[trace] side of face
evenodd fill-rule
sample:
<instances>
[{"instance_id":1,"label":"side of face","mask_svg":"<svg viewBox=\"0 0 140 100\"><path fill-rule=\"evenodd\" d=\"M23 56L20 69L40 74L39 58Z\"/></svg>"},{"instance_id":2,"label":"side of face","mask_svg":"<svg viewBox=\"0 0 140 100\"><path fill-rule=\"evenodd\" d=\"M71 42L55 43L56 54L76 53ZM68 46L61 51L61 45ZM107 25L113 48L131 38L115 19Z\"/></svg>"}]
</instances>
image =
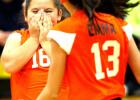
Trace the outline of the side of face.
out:
<instances>
[{"instance_id":1,"label":"side of face","mask_svg":"<svg viewBox=\"0 0 140 100\"><path fill-rule=\"evenodd\" d=\"M47 16L50 16L53 24L54 25L59 21L61 20L62 12L63 11L59 10L58 9L55 5L54 0L31 0L27 13L26 20L27 22L31 21L29 20L33 18L32 17L36 16L37 14L42 13Z\"/></svg>"}]
</instances>

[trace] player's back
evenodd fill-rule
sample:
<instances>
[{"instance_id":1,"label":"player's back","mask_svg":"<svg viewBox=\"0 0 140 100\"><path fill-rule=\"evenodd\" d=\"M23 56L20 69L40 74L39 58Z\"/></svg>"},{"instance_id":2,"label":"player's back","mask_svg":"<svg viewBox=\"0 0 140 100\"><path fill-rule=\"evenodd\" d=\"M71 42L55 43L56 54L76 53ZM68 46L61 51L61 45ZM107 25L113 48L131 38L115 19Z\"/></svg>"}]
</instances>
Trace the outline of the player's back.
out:
<instances>
[{"instance_id":1,"label":"player's back","mask_svg":"<svg viewBox=\"0 0 140 100\"><path fill-rule=\"evenodd\" d=\"M124 77L126 68L127 58L127 50L128 40L126 34L123 30L122 28L124 23L121 19L118 19L110 15L106 14L98 13L96 14L97 18L96 18L95 22L97 22L94 27L93 30L99 26L101 31L97 30L94 35L95 36L90 36L87 29L88 19L86 15L85 15L83 11L77 11L72 17L61 23L56 27L56 31L58 29L65 32L71 33L75 33L76 35L74 40L73 45L67 59L67 61L66 76L67 76L70 89L69 100L107 100L119 97L123 97L125 95L124 92Z\"/></svg>"},{"instance_id":2,"label":"player's back","mask_svg":"<svg viewBox=\"0 0 140 100\"><path fill-rule=\"evenodd\" d=\"M102 99L106 100L110 99L124 96L124 88L123 86L124 82L124 78L126 66L127 58L127 39L120 25L117 21L120 21L112 16L104 14L98 14L95 16L99 17L95 20L99 23L94 25L96 29L99 25L101 31L96 31L94 35L95 36L89 36L89 34L87 28L87 23L85 22L76 32L77 35L74 42L73 47L67 61L67 73L70 85L70 92L73 94L70 94L70 100L102 100Z\"/></svg>"}]
</instances>

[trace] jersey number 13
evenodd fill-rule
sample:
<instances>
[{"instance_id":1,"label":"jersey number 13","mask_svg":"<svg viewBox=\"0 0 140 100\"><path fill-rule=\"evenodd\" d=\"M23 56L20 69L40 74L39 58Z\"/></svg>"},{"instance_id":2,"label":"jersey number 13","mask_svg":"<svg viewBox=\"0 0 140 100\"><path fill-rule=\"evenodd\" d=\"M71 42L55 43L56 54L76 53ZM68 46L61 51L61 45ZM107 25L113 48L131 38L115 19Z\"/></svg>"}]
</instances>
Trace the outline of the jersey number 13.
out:
<instances>
[{"instance_id":1,"label":"jersey number 13","mask_svg":"<svg viewBox=\"0 0 140 100\"><path fill-rule=\"evenodd\" d=\"M112 68L113 66L113 69L111 70L110 71L108 67L110 66L107 66L106 71L107 76L110 77L116 76L119 70L119 63L120 49L120 45L118 41L114 40L110 40L105 42L104 42L101 48L103 51L107 51L109 47L112 47L113 49L113 53L112 55L108 55L108 62L112 62L113 64ZM96 72L95 76L97 80L104 79L105 77L105 72L102 71L102 65L100 55L101 55L100 52L99 43L97 42L98 43L94 43L92 46L91 51L94 55L95 59L95 66Z\"/></svg>"}]
</instances>

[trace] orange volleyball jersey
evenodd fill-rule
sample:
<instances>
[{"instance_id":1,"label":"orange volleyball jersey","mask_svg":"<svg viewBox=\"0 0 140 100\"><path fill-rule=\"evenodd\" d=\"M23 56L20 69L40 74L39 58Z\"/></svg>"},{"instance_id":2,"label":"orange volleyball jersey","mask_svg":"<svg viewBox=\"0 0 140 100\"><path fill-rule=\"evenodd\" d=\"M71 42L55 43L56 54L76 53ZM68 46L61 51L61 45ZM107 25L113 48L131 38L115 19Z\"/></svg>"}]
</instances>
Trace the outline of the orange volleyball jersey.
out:
<instances>
[{"instance_id":1,"label":"orange volleyball jersey","mask_svg":"<svg viewBox=\"0 0 140 100\"><path fill-rule=\"evenodd\" d=\"M88 19L86 15L85 15L83 11L77 11L73 16L61 22L54 27L52 31L49 32L48 37L53 39L66 51L68 55L67 60L67 67L65 76L68 78L68 82L70 90L69 93L69 100L110 100L117 97L122 97L125 95L124 86L124 80L126 68L127 60L128 39L127 34L123 28L127 28L127 23L120 19L118 19L113 16L106 14L100 13L96 13L97 18L96 20L98 23L102 32L102 34L98 33L101 31L94 32L93 28L94 36L89 36L89 34L87 28ZM98 27L96 23L94 28Z\"/></svg>"},{"instance_id":2,"label":"orange volleyball jersey","mask_svg":"<svg viewBox=\"0 0 140 100\"><path fill-rule=\"evenodd\" d=\"M50 63L50 60L44 50L43 50L40 45L38 48L31 59L28 62L21 70L17 72L12 74L11 77L11 86L12 100L35 100L45 86L47 81L48 71ZM29 34L28 30L23 30L19 31L16 31L21 34L22 38L21 40L21 44L22 44L28 39L29 35ZM66 90L66 87L63 86L61 92L62 90L62 94L60 92L60 98L61 96L64 98L60 100L67 100L66 94L67 94L65 90ZM63 96L63 94L64 94L66 95Z\"/></svg>"},{"instance_id":3,"label":"orange volleyball jersey","mask_svg":"<svg viewBox=\"0 0 140 100\"><path fill-rule=\"evenodd\" d=\"M67 1L68 0L60 0L62 4L63 3Z\"/></svg>"}]
</instances>

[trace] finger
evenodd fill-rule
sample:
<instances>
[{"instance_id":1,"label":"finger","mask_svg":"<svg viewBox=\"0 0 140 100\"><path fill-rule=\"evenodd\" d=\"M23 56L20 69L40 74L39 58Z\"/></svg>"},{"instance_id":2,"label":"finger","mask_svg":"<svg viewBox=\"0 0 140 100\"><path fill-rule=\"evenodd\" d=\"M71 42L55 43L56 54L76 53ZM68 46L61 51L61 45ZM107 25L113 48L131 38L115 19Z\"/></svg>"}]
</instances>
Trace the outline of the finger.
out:
<instances>
[{"instance_id":1,"label":"finger","mask_svg":"<svg viewBox=\"0 0 140 100\"><path fill-rule=\"evenodd\" d=\"M47 15L45 14L44 14L43 27L45 32L47 32L49 29L48 24L49 24L47 19Z\"/></svg>"},{"instance_id":2,"label":"finger","mask_svg":"<svg viewBox=\"0 0 140 100\"><path fill-rule=\"evenodd\" d=\"M49 30L52 26L52 24L51 17L49 15L45 15L47 16L44 18L44 27L47 27Z\"/></svg>"},{"instance_id":3,"label":"finger","mask_svg":"<svg viewBox=\"0 0 140 100\"><path fill-rule=\"evenodd\" d=\"M38 24L41 32L42 30L43 32L43 28L42 21L39 21Z\"/></svg>"},{"instance_id":4,"label":"finger","mask_svg":"<svg viewBox=\"0 0 140 100\"><path fill-rule=\"evenodd\" d=\"M39 26L39 25L36 19L36 17L33 17L30 22L29 25L30 30L31 29L35 29L38 30L39 29L40 31Z\"/></svg>"},{"instance_id":5,"label":"finger","mask_svg":"<svg viewBox=\"0 0 140 100\"><path fill-rule=\"evenodd\" d=\"M52 21L50 16L49 15L47 19L48 21L48 28L50 29L52 26Z\"/></svg>"},{"instance_id":6,"label":"finger","mask_svg":"<svg viewBox=\"0 0 140 100\"><path fill-rule=\"evenodd\" d=\"M34 17L37 22L41 20L41 13L37 13Z\"/></svg>"},{"instance_id":7,"label":"finger","mask_svg":"<svg viewBox=\"0 0 140 100\"><path fill-rule=\"evenodd\" d=\"M47 23L48 25L47 18L47 14L43 14L44 17L43 22L43 26L47 28Z\"/></svg>"},{"instance_id":8,"label":"finger","mask_svg":"<svg viewBox=\"0 0 140 100\"><path fill-rule=\"evenodd\" d=\"M45 13L41 12L41 19L42 23L44 19L44 14Z\"/></svg>"}]
</instances>

